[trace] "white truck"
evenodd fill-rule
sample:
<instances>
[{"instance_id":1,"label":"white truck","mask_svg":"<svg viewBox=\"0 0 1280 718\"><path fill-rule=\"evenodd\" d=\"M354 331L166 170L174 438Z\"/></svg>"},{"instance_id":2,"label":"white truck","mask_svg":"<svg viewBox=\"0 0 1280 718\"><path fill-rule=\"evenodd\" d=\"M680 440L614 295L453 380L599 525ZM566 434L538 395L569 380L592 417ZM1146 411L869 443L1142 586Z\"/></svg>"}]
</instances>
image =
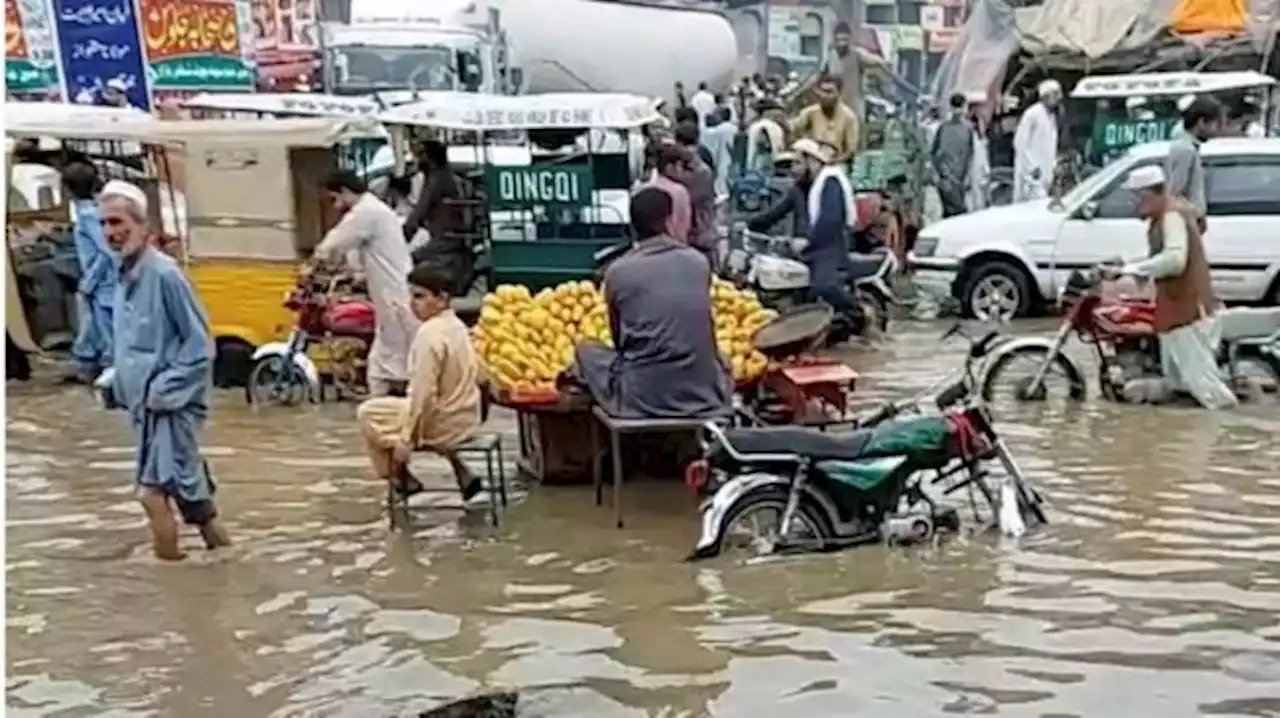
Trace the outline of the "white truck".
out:
<instances>
[{"instance_id":1,"label":"white truck","mask_svg":"<svg viewBox=\"0 0 1280 718\"><path fill-rule=\"evenodd\" d=\"M739 50L732 26L722 14L707 10L657 6L616 0L446 0L426 6L401 0L354 0L350 23L323 25L325 82L333 94L364 94L388 90L456 90L503 94L582 91L625 92L672 99L674 83L680 80L691 93L700 81L718 87L728 86Z\"/></svg>"}]
</instances>

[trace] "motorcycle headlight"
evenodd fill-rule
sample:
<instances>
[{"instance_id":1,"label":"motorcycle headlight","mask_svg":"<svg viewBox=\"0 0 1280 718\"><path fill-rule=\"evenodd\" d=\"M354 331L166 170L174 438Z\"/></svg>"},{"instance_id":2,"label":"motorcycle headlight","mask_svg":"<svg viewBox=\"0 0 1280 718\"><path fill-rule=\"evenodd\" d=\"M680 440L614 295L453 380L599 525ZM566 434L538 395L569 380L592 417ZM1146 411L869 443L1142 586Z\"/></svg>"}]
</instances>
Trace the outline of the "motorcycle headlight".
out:
<instances>
[{"instance_id":1,"label":"motorcycle headlight","mask_svg":"<svg viewBox=\"0 0 1280 718\"><path fill-rule=\"evenodd\" d=\"M912 254L921 257L932 257L935 253L940 240L936 237L918 237L912 249Z\"/></svg>"}]
</instances>

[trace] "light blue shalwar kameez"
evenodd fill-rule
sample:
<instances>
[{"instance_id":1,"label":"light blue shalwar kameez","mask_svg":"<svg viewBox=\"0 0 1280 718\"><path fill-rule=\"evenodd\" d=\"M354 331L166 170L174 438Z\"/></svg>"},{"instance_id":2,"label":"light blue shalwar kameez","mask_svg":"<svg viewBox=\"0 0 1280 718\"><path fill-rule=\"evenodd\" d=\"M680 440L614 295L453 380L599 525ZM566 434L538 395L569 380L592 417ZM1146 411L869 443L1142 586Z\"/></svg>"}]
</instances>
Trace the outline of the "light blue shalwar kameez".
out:
<instances>
[{"instance_id":1,"label":"light blue shalwar kameez","mask_svg":"<svg viewBox=\"0 0 1280 718\"><path fill-rule=\"evenodd\" d=\"M141 486L157 488L176 499L186 515L184 503L211 501L213 488L199 451L198 434L208 414L214 352L205 314L190 284L173 258L148 247L134 265L123 267L116 296L114 324L115 352L115 372L112 388L115 401L127 411L138 439L136 481Z\"/></svg>"},{"instance_id":2,"label":"light blue shalwar kameez","mask_svg":"<svg viewBox=\"0 0 1280 718\"><path fill-rule=\"evenodd\" d=\"M77 297L80 311L78 331L71 350L79 372L84 376L95 377L113 361L112 341L113 307L119 269L118 255L107 245L100 224L100 217L97 202L93 200L82 200L75 203L75 220L73 235L80 271L80 278Z\"/></svg>"}]
</instances>

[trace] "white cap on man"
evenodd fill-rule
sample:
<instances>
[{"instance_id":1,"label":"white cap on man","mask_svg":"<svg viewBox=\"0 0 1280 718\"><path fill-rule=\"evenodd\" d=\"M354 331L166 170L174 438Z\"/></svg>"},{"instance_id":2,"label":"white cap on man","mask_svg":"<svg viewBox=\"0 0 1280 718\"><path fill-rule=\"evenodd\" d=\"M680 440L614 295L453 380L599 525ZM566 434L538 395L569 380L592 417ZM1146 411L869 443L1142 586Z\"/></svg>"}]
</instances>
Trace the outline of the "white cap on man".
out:
<instances>
[{"instance_id":1,"label":"white cap on man","mask_svg":"<svg viewBox=\"0 0 1280 718\"><path fill-rule=\"evenodd\" d=\"M1190 107L1197 97L1193 94L1187 94L1177 99L1176 106L1179 112L1185 113Z\"/></svg>"},{"instance_id":2,"label":"white cap on man","mask_svg":"<svg viewBox=\"0 0 1280 718\"><path fill-rule=\"evenodd\" d=\"M121 77L116 77L108 80L106 83L107 88L121 92L127 92L128 88L127 84Z\"/></svg>"},{"instance_id":3,"label":"white cap on man","mask_svg":"<svg viewBox=\"0 0 1280 718\"><path fill-rule=\"evenodd\" d=\"M824 164L830 164L833 159L833 153L828 145L809 138L801 138L792 144L790 152L794 157L804 156L808 156Z\"/></svg>"},{"instance_id":4,"label":"white cap on man","mask_svg":"<svg viewBox=\"0 0 1280 718\"><path fill-rule=\"evenodd\" d=\"M136 205L137 210L140 215L145 216L147 212L148 202L145 192L136 185L129 182L117 179L113 179L105 184L99 196L100 201L112 198L124 199Z\"/></svg>"},{"instance_id":5,"label":"white cap on man","mask_svg":"<svg viewBox=\"0 0 1280 718\"><path fill-rule=\"evenodd\" d=\"M1051 79L1047 79L1038 84L1037 93L1040 98L1050 94L1062 95L1062 87L1058 81Z\"/></svg>"},{"instance_id":6,"label":"white cap on man","mask_svg":"<svg viewBox=\"0 0 1280 718\"><path fill-rule=\"evenodd\" d=\"M1127 176L1124 183L1126 189L1136 192L1162 186L1166 183L1166 176L1162 168L1157 165L1148 165L1133 170Z\"/></svg>"}]
</instances>

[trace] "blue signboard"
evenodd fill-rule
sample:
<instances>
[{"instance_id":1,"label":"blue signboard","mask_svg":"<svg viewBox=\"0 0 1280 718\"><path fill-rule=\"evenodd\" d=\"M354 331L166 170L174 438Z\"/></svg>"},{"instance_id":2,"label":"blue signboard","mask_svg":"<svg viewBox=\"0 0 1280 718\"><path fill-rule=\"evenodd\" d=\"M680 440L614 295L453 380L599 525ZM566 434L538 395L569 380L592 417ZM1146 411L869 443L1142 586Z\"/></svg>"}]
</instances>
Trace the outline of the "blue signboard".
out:
<instances>
[{"instance_id":1,"label":"blue signboard","mask_svg":"<svg viewBox=\"0 0 1280 718\"><path fill-rule=\"evenodd\" d=\"M125 84L130 105L147 111L151 107L146 66L133 0L54 0L55 20L68 102L89 104L94 102L108 82L119 80Z\"/></svg>"}]
</instances>

